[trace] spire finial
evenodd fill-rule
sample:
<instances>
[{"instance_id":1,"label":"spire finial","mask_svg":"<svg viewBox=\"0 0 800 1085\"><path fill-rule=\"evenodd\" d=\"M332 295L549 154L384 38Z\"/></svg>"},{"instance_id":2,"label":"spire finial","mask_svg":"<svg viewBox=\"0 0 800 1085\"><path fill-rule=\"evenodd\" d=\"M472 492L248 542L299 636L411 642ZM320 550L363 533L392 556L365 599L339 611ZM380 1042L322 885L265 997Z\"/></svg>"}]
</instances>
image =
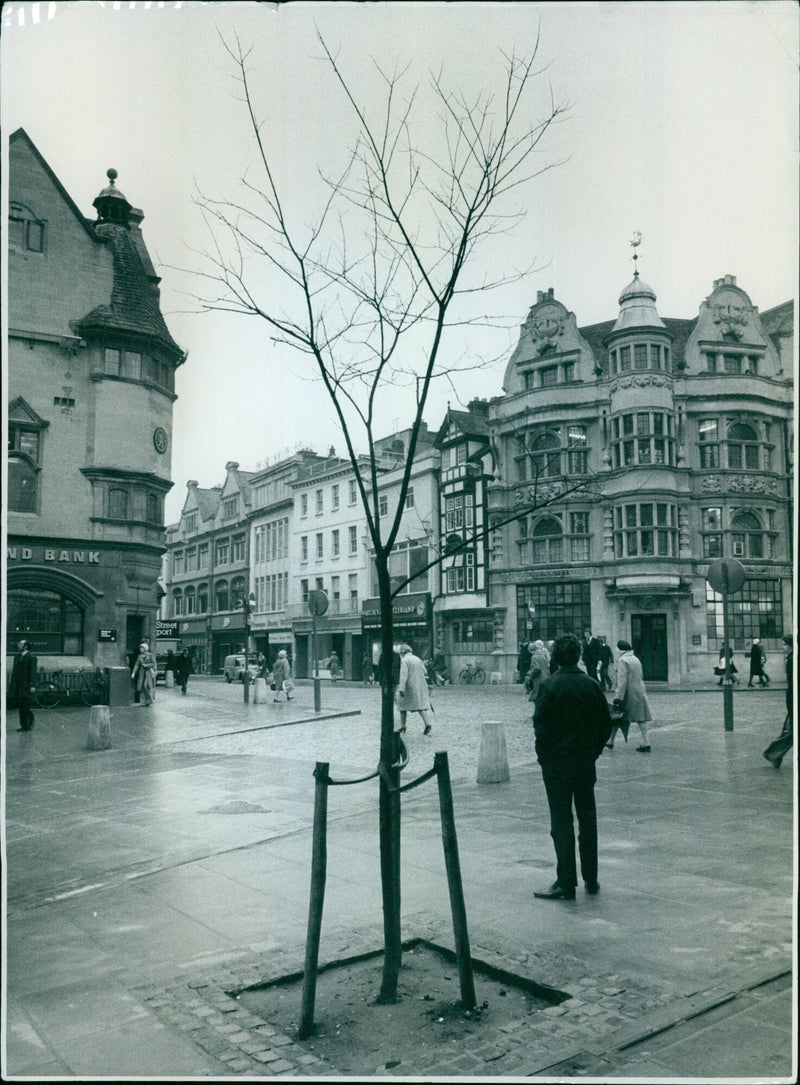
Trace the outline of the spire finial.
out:
<instances>
[{"instance_id":1,"label":"spire finial","mask_svg":"<svg viewBox=\"0 0 800 1085\"><path fill-rule=\"evenodd\" d=\"M633 236L630 243L634 250L633 257L632 257L634 264L634 278L638 277L638 269L637 262L639 257L637 251L636 251L642 240L642 235L640 231L634 229Z\"/></svg>"},{"instance_id":2,"label":"spire finial","mask_svg":"<svg viewBox=\"0 0 800 1085\"><path fill-rule=\"evenodd\" d=\"M106 175L113 186L118 175L117 170L113 168L108 168Z\"/></svg>"}]
</instances>

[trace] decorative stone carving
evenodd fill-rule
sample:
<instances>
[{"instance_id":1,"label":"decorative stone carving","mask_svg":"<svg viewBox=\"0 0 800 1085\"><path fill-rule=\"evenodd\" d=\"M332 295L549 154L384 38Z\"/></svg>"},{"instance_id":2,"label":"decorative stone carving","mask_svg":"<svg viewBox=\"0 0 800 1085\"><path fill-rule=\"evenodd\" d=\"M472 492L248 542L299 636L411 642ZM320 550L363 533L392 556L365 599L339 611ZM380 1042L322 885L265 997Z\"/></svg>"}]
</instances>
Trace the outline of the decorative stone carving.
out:
<instances>
[{"instance_id":1,"label":"decorative stone carving","mask_svg":"<svg viewBox=\"0 0 800 1085\"><path fill-rule=\"evenodd\" d=\"M529 322L529 333L538 353L542 355L548 348L552 349L557 346L557 341L564 333L564 312L561 306L557 304L545 306L536 313Z\"/></svg>"},{"instance_id":2,"label":"decorative stone carving","mask_svg":"<svg viewBox=\"0 0 800 1085\"><path fill-rule=\"evenodd\" d=\"M751 307L745 304L739 292L725 291L710 305L713 321L719 328L721 335L725 337L740 339L748 320Z\"/></svg>"},{"instance_id":3,"label":"decorative stone carving","mask_svg":"<svg viewBox=\"0 0 800 1085\"><path fill-rule=\"evenodd\" d=\"M603 541L604 559L609 560L613 560L614 556L613 531L613 514L611 508L605 508L603 516Z\"/></svg>"},{"instance_id":4,"label":"decorative stone carving","mask_svg":"<svg viewBox=\"0 0 800 1085\"><path fill-rule=\"evenodd\" d=\"M636 373L621 377L616 377L615 386L618 389L624 389L632 387L644 387L648 386L661 387L671 387L672 383L671 379L665 376L659 374L641 373Z\"/></svg>"},{"instance_id":5,"label":"decorative stone carving","mask_svg":"<svg viewBox=\"0 0 800 1085\"><path fill-rule=\"evenodd\" d=\"M544 483L517 487L515 494L517 505L535 505L554 500L565 492L565 487L562 482Z\"/></svg>"},{"instance_id":6,"label":"decorative stone carving","mask_svg":"<svg viewBox=\"0 0 800 1085\"><path fill-rule=\"evenodd\" d=\"M679 540L680 557L691 557L691 549L688 510L681 505L678 510Z\"/></svg>"},{"instance_id":7,"label":"decorative stone carving","mask_svg":"<svg viewBox=\"0 0 800 1085\"><path fill-rule=\"evenodd\" d=\"M704 493L718 494L723 492L753 494L778 495L778 484L776 479L764 476L734 475L730 476L706 475L701 478L701 488Z\"/></svg>"}]
</instances>

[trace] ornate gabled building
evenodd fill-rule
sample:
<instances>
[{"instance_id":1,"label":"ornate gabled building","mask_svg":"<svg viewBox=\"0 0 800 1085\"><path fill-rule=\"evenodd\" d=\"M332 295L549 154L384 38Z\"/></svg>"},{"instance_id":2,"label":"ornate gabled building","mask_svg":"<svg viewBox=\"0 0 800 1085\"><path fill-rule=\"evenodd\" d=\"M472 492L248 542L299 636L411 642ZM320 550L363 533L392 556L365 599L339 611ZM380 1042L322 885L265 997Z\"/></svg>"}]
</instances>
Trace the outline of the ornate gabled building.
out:
<instances>
[{"instance_id":1,"label":"ornate gabled building","mask_svg":"<svg viewBox=\"0 0 800 1085\"><path fill-rule=\"evenodd\" d=\"M21 636L31 641L44 669L124 664L143 636L153 637L159 598L158 580L165 543L162 505L171 485L171 453L175 374L186 356L173 339L161 315L159 284L140 229L143 216L116 187L116 171L108 170L108 183L94 200L96 218L85 218L23 129L10 137L9 154L7 395L9 428L7 512L7 653Z\"/></svg>"},{"instance_id":2,"label":"ornate gabled building","mask_svg":"<svg viewBox=\"0 0 800 1085\"><path fill-rule=\"evenodd\" d=\"M504 670L510 677L519 641L590 629L613 646L620 637L631 641L643 662L647 680L677 682L709 676L722 644L721 599L706 582L709 565L716 557L735 558L745 565L747 581L731 601L733 650L743 653L755 637L777 652L781 635L792 627L793 327L791 302L762 315L730 274L717 280L694 320L661 319L653 290L636 274L620 295L617 320L582 328L551 290L538 293L504 375L504 396L491 401L490 438L498 461L496 479L488 488L492 521L525 512L497 534L489 577L491 604L504 612Z\"/></svg>"}]
</instances>

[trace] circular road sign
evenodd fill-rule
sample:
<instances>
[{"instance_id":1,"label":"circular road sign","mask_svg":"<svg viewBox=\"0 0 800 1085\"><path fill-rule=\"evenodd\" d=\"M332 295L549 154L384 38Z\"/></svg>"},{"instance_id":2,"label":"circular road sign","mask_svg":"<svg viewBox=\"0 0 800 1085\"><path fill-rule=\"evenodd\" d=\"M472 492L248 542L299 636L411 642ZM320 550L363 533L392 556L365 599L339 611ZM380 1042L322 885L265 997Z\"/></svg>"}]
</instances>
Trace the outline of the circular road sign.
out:
<instances>
[{"instance_id":1,"label":"circular road sign","mask_svg":"<svg viewBox=\"0 0 800 1085\"><path fill-rule=\"evenodd\" d=\"M742 564L734 559L718 559L710 565L707 575L707 580L714 590L721 594L738 592L746 580L746 573ZM726 583L726 569L727 571L727 586Z\"/></svg>"},{"instance_id":2,"label":"circular road sign","mask_svg":"<svg viewBox=\"0 0 800 1085\"><path fill-rule=\"evenodd\" d=\"M322 590L316 589L309 592L308 601L308 607L309 611L313 616L318 617L324 615L328 608L328 595Z\"/></svg>"}]
</instances>

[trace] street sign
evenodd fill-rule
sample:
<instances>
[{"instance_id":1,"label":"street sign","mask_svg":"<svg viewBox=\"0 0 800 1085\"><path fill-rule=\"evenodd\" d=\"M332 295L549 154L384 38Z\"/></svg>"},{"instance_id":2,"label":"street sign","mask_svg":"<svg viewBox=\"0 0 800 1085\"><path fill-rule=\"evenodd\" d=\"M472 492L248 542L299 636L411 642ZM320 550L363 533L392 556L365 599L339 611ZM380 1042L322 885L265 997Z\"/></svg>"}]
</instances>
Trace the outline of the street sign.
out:
<instances>
[{"instance_id":1,"label":"street sign","mask_svg":"<svg viewBox=\"0 0 800 1085\"><path fill-rule=\"evenodd\" d=\"M718 559L710 565L707 575L708 582L715 591L721 594L731 594L740 590L746 579L746 573L742 564L734 559Z\"/></svg>"},{"instance_id":2,"label":"street sign","mask_svg":"<svg viewBox=\"0 0 800 1085\"><path fill-rule=\"evenodd\" d=\"M308 601L308 608L311 615L317 617L324 615L328 608L328 597L326 593L318 588L309 592Z\"/></svg>"}]
</instances>

